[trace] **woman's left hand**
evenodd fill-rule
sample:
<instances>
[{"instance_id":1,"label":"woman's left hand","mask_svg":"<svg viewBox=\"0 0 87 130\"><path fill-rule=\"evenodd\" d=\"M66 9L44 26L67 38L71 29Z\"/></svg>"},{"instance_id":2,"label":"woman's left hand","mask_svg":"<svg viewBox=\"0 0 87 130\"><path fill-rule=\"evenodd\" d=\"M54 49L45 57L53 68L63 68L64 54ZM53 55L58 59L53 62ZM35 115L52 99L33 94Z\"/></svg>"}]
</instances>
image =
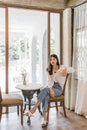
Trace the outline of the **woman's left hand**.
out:
<instances>
[{"instance_id":1,"label":"woman's left hand","mask_svg":"<svg viewBox=\"0 0 87 130\"><path fill-rule=\"evenodd\" d=\"M63 75L61 76L66 76L67 72L67 68L65 66L62 70L61 74Z\"/></svg>"}]
</instances>

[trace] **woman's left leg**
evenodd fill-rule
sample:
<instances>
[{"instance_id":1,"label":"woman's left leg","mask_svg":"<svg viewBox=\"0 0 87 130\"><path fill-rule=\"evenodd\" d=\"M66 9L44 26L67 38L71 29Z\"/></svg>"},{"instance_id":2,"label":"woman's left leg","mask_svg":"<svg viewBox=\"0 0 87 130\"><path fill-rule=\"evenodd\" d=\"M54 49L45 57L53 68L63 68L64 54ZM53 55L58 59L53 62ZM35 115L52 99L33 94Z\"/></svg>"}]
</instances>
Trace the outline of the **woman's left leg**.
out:
<instances>
[{"instance_id":1,"label":"woman's left leg","mask_svg":"<svg viewBox=\"0 0 87 130\"><path fill-rule=\"evenodd\" d=\"M42 102L43 117L42 126L42 127L46 127L48 123L47 120L47 113L48 105L48 101L50 96L48 95L47 95Z\"/></svg>"}]
</instances>

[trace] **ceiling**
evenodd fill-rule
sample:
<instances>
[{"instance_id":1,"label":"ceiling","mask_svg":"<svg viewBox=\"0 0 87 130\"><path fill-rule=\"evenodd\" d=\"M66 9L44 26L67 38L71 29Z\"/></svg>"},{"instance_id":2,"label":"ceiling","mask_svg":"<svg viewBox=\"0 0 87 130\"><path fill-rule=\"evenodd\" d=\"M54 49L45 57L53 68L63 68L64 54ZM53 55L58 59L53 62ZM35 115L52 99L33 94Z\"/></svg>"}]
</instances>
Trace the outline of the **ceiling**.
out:
<instances>
[{"instance_id":1,"label":"ceiling","mask_svg":"<svg viewBox=\"0 0 87 130\"><path fill-rule=\"evenodd\" d=\"M87 1L87 0L0 0L0 5L5 5L9 6L7 5L12 6L19 6L32 8L35 9L33 8L37 9L35 8L39 9L54 10L61 10L67 8L65 7L69 7L77 5L83 3L85 1Z\"/></svg>"},{"instance_id":2,"label":"ceiling","mask_svg":"<svg viewBox=\"0 0 87 130\"><path fill-rule=\"evenodd\" d=\"M19 6L17 5L28 7L37 7L47 9L64 9L65 7L65 2L66 4L67 0L0 0L0 4L11 5Z\"/></svg>"}]
</instances>

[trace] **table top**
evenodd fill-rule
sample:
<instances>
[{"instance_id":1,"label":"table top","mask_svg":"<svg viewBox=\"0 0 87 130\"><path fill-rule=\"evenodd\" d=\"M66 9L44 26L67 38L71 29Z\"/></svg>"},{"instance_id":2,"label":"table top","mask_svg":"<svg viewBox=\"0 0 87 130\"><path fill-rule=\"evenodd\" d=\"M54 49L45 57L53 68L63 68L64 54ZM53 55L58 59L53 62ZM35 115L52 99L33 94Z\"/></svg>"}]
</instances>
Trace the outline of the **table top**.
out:
<instances>
[{"instance_id":1,"label":"table top","mask_svg":"<svg viewBox=\"0 0 87 130\"><path fill-rule=\"evenodd\" d=\"M25 85L21 84L17 84L15 87L18 89L23 90L38 90L43 86L41 84L37 83L30 83Z\"/></svg>"}]
</instances>

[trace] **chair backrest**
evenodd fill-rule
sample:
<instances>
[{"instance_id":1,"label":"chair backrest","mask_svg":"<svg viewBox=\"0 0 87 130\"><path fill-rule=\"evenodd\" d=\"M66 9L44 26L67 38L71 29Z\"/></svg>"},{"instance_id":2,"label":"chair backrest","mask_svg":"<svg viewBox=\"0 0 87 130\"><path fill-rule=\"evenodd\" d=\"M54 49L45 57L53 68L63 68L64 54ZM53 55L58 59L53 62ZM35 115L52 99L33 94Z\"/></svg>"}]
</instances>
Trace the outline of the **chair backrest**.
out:
<instances>
[{"instance_id":1,"label":"chair backrest","mask_svg":"<svg viewBox=\"0 0 87 130\"><path fill-rule=\"evenodd\" d=\"M67 73L65 81L63 88L63 91L62 93L64 96L65 92L65 91L67 80L70 74L72 74L75 70L74 71L73 67L68 67L67 69Z\"/></svg>"},{"instance_id":2,"label":"chair backrest","mask_svg":"<svg viewBox=\"0 0 87 130\"><path fill-rule=\"evenodd\" d=\"M2 101L2 97L1 88L0 89L0 103Z\"/></svg>"},{"instance_id":3,"label":"chair backrest","mask_svg":"<svg viewBox=\"0 0 87 130\"><path fill-rule=\"evenodd\" d=\"M67 73L65 81L63 88L63 90L62 94L64 95L65 94L65 90L67 81L69 74L70 73Z\"/></svg>"}]
</instances>

